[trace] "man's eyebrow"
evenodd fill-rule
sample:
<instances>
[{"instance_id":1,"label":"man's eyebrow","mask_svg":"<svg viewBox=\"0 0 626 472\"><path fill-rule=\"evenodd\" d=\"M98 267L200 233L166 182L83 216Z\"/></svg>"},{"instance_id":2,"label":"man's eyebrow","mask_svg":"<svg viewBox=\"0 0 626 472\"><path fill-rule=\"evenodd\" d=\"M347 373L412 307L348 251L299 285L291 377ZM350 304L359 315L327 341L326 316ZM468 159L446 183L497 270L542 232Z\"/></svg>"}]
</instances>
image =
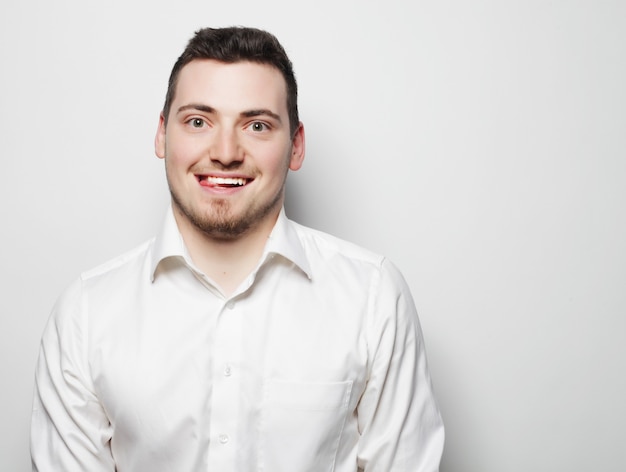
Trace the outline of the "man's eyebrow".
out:
<instances>
[{"instance_id":1,"label":"man's eyebrow","mask_svg":"<svg viewBox=\"0 0 626 472\"><path fill-rule=\"evenodd\" d=\"M251 110L245 111L240 114L243 117L250 118L260 116L268 116L274 119L280 123L282 122L281 117L277 114L268 109L253 109Z\"/></svg>"},{"instance_id":2,"label":"man's eyebrow","mask_svg":"<svg viewBox=\"0 0 626 472\"><path fill-rule=\"evenodd\" d=\"M280 115L268 109L252 109L240 113L240 116L247 118L262 116L268 116L274 119L280 123L282 122ZM207 113L215 113L216 111L214 108L208 105L196 103L184 105L178 108L177 113L189 110L195 110Z\"/></svg>"},{"instance_id":3,"label":"man's eyebrow","mask_svg":"<svg viewBox=\"0 0 626 472\"><path fill-rule=\"evenodd\" d=\"M214 113L215 111L216 110L212 107L207 105L199 104L187 104L189 105L184 105L178 108L177 113L179 113L188 110L195 110L207 113Z\"/></svg>"}]
</instances>

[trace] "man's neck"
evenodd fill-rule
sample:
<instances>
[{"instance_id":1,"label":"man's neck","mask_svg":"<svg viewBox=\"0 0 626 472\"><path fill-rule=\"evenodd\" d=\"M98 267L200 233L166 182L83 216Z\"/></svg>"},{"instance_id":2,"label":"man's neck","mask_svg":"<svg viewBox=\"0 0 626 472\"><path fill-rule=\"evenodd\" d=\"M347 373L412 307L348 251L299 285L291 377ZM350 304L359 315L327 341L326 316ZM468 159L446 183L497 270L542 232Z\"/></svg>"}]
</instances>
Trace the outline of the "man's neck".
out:
<instances>
[{"instance_id":1,"label":"man's neck","mask_svg":"<svg viewBox=\"0 0 626 472\"><path fill-rule=\"evenodd\" d=\"M260 225L234 239L216 238L208 235L194 225L174 208L174 215L180 232L193 263L205 274L218 285L225 297L231 295L246 277L252 272L259 262L268 239L278 217L278 213L267 219Z\"/></svg>"}]
</instances>

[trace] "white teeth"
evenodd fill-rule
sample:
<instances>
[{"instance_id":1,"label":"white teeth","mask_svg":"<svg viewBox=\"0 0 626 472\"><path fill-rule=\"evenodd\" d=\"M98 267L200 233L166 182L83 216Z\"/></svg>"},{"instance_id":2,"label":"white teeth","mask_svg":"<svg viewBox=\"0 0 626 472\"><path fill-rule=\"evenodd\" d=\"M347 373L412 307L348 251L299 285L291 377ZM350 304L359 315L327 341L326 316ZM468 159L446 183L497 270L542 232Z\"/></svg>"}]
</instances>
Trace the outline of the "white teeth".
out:
<instances>
[{"instance_id":1,"label":"white teeth","mask_svg":"<svg viewBox=\"0 0 626 472\"><path fill-rule=\"evenodd\" d=\"M242 178L218 177L207 176L207 180L209 184L216 185L242 186L246 184L246 179Z\"/></svg>"}]
</instances>

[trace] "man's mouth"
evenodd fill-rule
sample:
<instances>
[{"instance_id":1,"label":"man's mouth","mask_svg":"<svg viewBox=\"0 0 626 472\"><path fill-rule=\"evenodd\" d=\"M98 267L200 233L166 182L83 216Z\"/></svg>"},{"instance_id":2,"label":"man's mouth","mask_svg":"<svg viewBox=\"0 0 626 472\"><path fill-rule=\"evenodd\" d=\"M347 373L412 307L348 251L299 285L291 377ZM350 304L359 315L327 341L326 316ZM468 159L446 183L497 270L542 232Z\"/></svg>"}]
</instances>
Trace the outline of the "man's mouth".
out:
<instances>
[{"instance_id":1,"label":"man's mouth","mask_svg":"<svg viewBox=\"0 0 626 472\"><path fill-rule=\"evenodd\" d=\"M204 175L197 175L198 179L201 185L205 186L214 187L232 188L245 186L251 179L240 177L220 177Z\"/></svg>"}]
</instances>

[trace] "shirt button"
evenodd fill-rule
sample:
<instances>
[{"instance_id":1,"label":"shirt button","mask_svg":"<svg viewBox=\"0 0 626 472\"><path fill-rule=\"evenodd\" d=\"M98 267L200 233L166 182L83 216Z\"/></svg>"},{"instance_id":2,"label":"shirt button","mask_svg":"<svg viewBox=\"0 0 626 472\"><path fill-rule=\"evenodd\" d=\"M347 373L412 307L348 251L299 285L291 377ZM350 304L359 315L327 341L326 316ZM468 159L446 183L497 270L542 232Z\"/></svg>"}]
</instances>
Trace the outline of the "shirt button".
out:
<instances>
[{"instance_id":1,"label":"shirt button","mask_svg":"<svg viewBox=\"0 0 626 472\"><path fill-rule=\"evenodd\" d=\"M228 364L226 367L225 365L223 372L224 376L228 377L229 376L232 374L232 370L230 366Z\"/></svg>"},{"instance_id":2,"label":"shirt button","mask_svg":"<svg viewBox=\"0 0 626 472\"><path fill-rule=\"evenodd\" d=\"M220 436L219 434L219 440L221 444L225 444L228 443L229 439L229 436L225 434L221 434Z\"/></svg>"},{"instance_id":3,"label":"shirt button","mask_svg":"<svg viewBox=\"0 0 626 472\"><path fill-rule=\"evenodd\" d=\"M230 310L234 309L235 305L235 303L234 301L230 301L226 304L226 308Z\"/></svg>"}]
</instances>

